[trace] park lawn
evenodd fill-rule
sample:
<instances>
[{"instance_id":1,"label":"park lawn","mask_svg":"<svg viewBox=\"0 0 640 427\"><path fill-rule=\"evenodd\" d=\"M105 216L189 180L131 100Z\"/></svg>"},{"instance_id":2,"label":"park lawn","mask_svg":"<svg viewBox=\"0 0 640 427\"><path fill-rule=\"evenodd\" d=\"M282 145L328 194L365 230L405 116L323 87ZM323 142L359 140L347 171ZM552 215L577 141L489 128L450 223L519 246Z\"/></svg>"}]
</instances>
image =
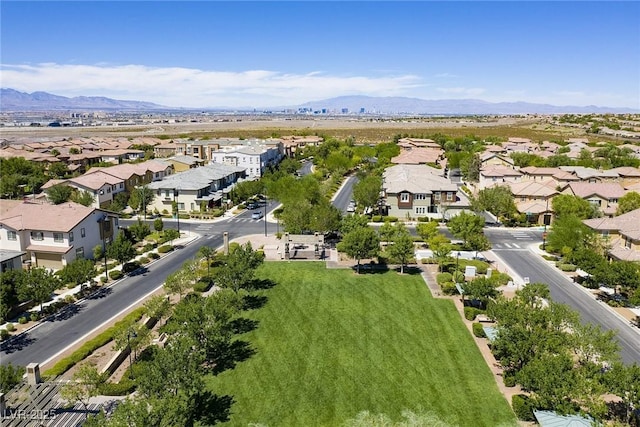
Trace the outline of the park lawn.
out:
<instances>
[{"instance_id":1,"label":"park lawn","mask_svg":"<svg viewBox=\"0 0 640 427\"><path fill-rule=\"evenodd\" d=\"M213 391L220 395L229 394L235 399L227 425L244 426L254 423L271 426L339 426L359 412L383 413L398 421L404 409L416 412L434 412L442 419L461 426L495 426L502 423L515 424L515 418L507 402L499 392L490 371L451 301L433 299L419 275L400 275L395 272L357 275L350 270L327 270L322 262L269 262L259 268L258 275L278 283L272 289L259 291L269 299L262 308L247 313L247 317L260 321L256 329L239 337L252 344L257 353L231 370L207 379Z\"/></svg>"}]
</instances>

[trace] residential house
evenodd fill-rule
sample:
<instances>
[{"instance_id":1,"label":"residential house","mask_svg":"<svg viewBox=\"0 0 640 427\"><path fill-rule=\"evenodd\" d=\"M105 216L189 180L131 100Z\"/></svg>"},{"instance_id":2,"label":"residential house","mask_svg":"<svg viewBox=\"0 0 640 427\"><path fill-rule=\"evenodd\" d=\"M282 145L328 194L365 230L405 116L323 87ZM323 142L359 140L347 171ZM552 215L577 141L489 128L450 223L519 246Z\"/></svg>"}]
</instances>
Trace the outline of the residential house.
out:
<instances>
[{"instance_id":1,"label":"residential house","mask_svg":"<svg viewBox=\"0 0 640 427\"><path fill-rule=\"evenodd\" d=\"M400 164L386 169L383 175L383 189L384 205L388 215L404 218L428 217L435 218L448 218L469 207L469 203L465 196L459 194L457 185L443 177L443 171L424 165L412 165Z\"/></svg>"},{"instance_id":2,"label":"residential house","mask_svg":"<svg viewBox=\"0 0 640 427\"><path fill-rule=\"evenodd\" d=\"M505 155L499 153L493 152L486 152L480 155L481 169L485 167L491 166L495 166L514 167L514 161L509 157Z\"/></svg>"},{"instance_id":3,"label":"residential house","mask_svg":"<svg viewBox=\"0 0 640 427\"><path fill-rule=\"evenodd\" d=\"M402 149L399 155L392 158L390 163L397 164L424 164L437 165L442 168L446 168L446 158L444 155L444 151L438 146L437 148L429 147L418 147Z\"/></svg>"},{"instance_id":4,"label":"residential house","mask_svg":"<svg viewBox=\"0 0 640 427\"><path fill-rule=\"evenodd\" d=\"M552 198L560 193L556 189L555 181L550 180L544 181L526 181L515 183L509 185L517 208L519 213L523 213L527 215L528 222L537 223L541 225L547 225L551 224L553 218L552 205Z\"/></svg>"},{"instance_id":5,"label":"residential house","mask_svg":"<svg viewBox=\"0 0 640 427\"><path fill-rule=\"evenodd\" d=\"M149 208L161 212L173 212L173 203L176 203L179 211L198 211L204 205L209 208L221 205L227 194L232 188L234 184L245 177L245 168L215 163L172 175L161 181L157 181L148 185L149 189L155 192L156 198L149 204Z\"/></svg>"},{"instance_id":6,"label":"residential house","mask_svg":"<svg viewBox=\"0 0 640 427\"><path fill-rule=\"evenodd\" d=\"M633 167L620 167L611 169L611 171L616 173L619 177L618 181L623 187L627 187L632 186L636 184L640 184L640 169Z\"/></svg>"},{"instance_id":7,"label":"residential house","mask_svg":"<svg viewBox=\"0 0 640 427\"><path fill-rule=\"evenodd\" d=\"M174 156L164 159L167 163L172 165L176 173L187 171L185 170L191 169L202 166L206 163L206 160L197 157L186 155L180 155L178 156Z\"/></svg>"},{"instance_id":8,"label":"residential house","mask_svg":"<svg viewBox=\"0 0 640 427\"><path fill-rule=\"evenodd\" d=\"M479 177L478 188L481 189L497 185L515 183L520 182L522 176L521 172L514 168L501 165L488 165L480 169Z\"/></svg>"},{"instance_id":9,"label":"residential house","mask_svg":"<svg viewBox=\"0 0 640 427\"><path fill-rule=\"evenodd\" d=\"M4 250L25 252L27 261L32 267L43 267L58 270L77 258L93 258L93 248L98 245L107 245L118 233L118 219L115 213L68 202L58 205L25 202L2 214L0 218L0 239Z\"/></svg>"},{"instance_id":10,"label":"residential house","mask_svg":"<svg viewBox=\"0 0 640 427\"><path fill-rule=\"evenodd\" d=\"M600 235L607 239L609 246L608 255L615 260L640 262L640 209L635 210L612 218L607 217L584 220L583 223Z\"/></svg>"},{"instance_id":11,"label":"residential house","mask_svg":"<svg viewBox=\"0 0 640 427\"><path fill-rule=\"evenodd\" d=\"M559 169L572 173L578 177L580 181L593 183L600 182L618 182L620 178L619 174L613 170L603 170L579 166L559 166Z\"/></svg>"},{"instance_id":12,"label":"residential house","mask_svg":"<svg viewBox=\"0 0 640 427\"><path fill-rule=\"evenodd\" d=\"M10 250L0 249L0 273L7 271L22 269L23 260L22 258L27 252L21 251L16 251Z\"/></svg>"},{"instance_id":13,"label":"residential house","mask_svg":"<svg viewBox=\"0 0 640 427\"><path fill-rule=\"evenodd\" d=\"M617 209L618 200L627 193L619 183L601 183L575 182L567 185L562 192L565 194L570 194L586 200L605 214L609 216L614 215Z\"/></svg>"},{"instance_id":14,"label":"residential house","mask_svg":"<svg viewBox=\"0 0 640 427\"><path fill-rule=\"evenodd\" d=\"M100 152L102 162L108 162L116 164L120 164L124 162L135 161L144 159L145 153L143 150L129 149L108 149Z\"/></svg>"},{"instance_id":15,"label":"residential house","mask_svg":"<svg viewBox=\"0 0 640 427\"><path fill-rule=\"evenodd\" d=\"M172 142L160 144L154 146L154 154L155 158L163 158L170 157L176 155L177 151L176 150L176 145Z\"/></svg>"},{"instance_id":16,"label":"residential house","mask_svg":"<svg viewBox=\"0 0 640 427\"><path fill-rule=\"evenodd\" d=\"M267 171L270 166L274 166L278 164L282 157L278 149L264 146L248 146L241 148L221 147L220 151L212 151L211 163L220 163L245 168L248 178L259 178Z\"/></svg>"}]
</instances>

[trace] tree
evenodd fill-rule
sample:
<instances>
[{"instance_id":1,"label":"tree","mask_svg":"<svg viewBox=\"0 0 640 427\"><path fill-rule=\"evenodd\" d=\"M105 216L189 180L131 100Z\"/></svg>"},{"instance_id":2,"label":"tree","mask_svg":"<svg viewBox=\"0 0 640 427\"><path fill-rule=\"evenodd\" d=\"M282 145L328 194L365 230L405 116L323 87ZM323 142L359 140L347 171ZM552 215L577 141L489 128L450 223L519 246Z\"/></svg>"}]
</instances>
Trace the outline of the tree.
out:
<instances>
[{"instance_id":1,"label":"tree","mask_svg":"<svg viewBox=\"0 0 640 427\"><path fill-rule=\"evenodd\" d=\"M381 241L385 242L387 244L391 241L396 231L396 229L393 223L385 221L379 228L378 231Z\"/></svg>"},{"instance_id":2,"label":"tree","mask_svg":"<svg viewBox=\"0 0 640 427\"><path fill-rule=\"evenodd\" d=\"M78 402L84 407L85 417L87 416L88 406L90 398L98 395L101 387L105 382L106 378L100 374L95 366L84 362L74 374L71 381L62 386L60 393L63 399L73 403Z\"/></svg>"},{"instance_id":3,"label":"tree","mask_svg":"<svg viewBox=\"0 0 640 427\"><path fill-rule=\"evenodd\" d=\"M377 256L379 249L380 242L377 233L371 227L361 227L353 230L346 234L338 245L338 250L357 260L357 273L360 274L360 263L361 259Z\"/></svg>"},{"instance_id":4,"label":"tree","mask_svg":"<svg viewBox=\"0 0 640 427\"><path fill-rule=\"evenodd\" d=\"M552 208L556 218L561 218L569 216L575 216L581 220L597 217L597 209L588 201L577 196L565 194L556 195L552 200Z\"/></svg>"},{"instance_id":5,"label":"tree","mask_svg":"<svg viewBox=\"0 0 640 427\"><path fill-rule=\"evenodd\" d=\"M60 179L65 178L69 174L69 170L67 165L63 162L54 162L49 165L47 172L48 175L53 178Z\"/></svg>"},{"instance_id":6,"label":"tree","mask_svg":"<svg viewBox=\"0 0 640 427\"><path fill-rule=\"evenodd\" d=\"M155 295L149 299L143 304L146 310L146 314L151 318L159 320L165 317L170 311L171 307L170 303L166 297L159 295Z\"/></svg>"},{"instance_id":7,"label":"tree","mask_svg":"<svg viewBox=\"0 0 640 427\"><path fill-rule=\"evenodd\" d=\"M164 226L162 218L156 218L154 221L154 230L159 233L163 231Z\"/></svg>"},{"instance_id":8,"label":"tree","mask_svg":"<svg viewBox=\"0 0 640 427\"><path fill-rule=\"evenodd\" d=\"M452 246L448 238L441 234L437 234L428 241L429 248L432 249L433 257L438 263L440 272L442 272L444 264L449 258L450 254L452 250Z\"/></svg>"},{"instance_id":9,"label":"tree","mask_svg":"<svg viewBox=\"0 0 640 427\"><path fill-rule=\"evenodd\" d=\"M460 170L462 175L465 180L473 182L478 182L479 180L480 169L482 164L480 157L477 153L475 153L469 156L466 156L460 159Z\"/></svg>"},{"instance_id":10,"label":"tree","mask_svg":"<svg viewBox=\"0 0 640 427\"><path fill-rule=\"evenodd\" d=\"M135 249L130 241L125 237L124 233L120 233L116 238L107 248L107 255L109 258L117 260L120 264L124 264L131 259L136 255Z\"/></svg>"},{"instance_id":11,"label":"tree","mask_svg":"<svg viewBox=\"0 0 640 427\"><path fill-rule=\"evenodd\" d=\"M434 236L438 233L438 223L433 221L428 222L422 222L417 224L416 229L417 233L424 242L427 242Z\"/></svg>"},{"instance_id":12,"label":"tree","mask_svg":"<svg viewBox=\"0 0 640 427\"><path fill-rule=\"evenodd\" d=\"M311 216L309 219L309 229L320 233L324 233L338 230L341 223L341 212L334 206L324 199L323 201L311 209Z\"/></svg>"},{"instance_id":13,"label":"tree","mask_svg":"<svg viewBox=\"0 0 640 427\"><path fill-rule=\"evenodd\" d=\"M172 241L179 238L180 237L180 233L175 229L168 229L164 231L164 237L170 241Z\"/></svg>"},{"instance_id":14,"label":"tree","mask_svg":"<svg viewBox=\"0 0 640 427\"><path fill-rule=\"evenodd\" d=\"M86 191L81 191L77 190L73 192L71 196L71 200L77 203L87 207L91 206L95 202L95 198L94 197L90 192Z\"/></svg>"},{"instance_id":15,"label":"tree","mask_svg":"<svg viewBox=\"0 0 640 427\"><path fill-rule=\"evenodd\" d=\"M255 270L261 265L264 260L264 254L253 250L250 241L243 245L234 245L230 247L229 254L221 260L222 264L215 275L217 283L224 287L232 288L237 294L241 288L250 284L254 277Z\"/></svg>"},{"instance_id":16,"label":"tree","mask_svg":"<svg viewBox=\"0 0 640 427\"><path fill-rule=\"evenodd\" d=\"M131 208L136 211L143 211L146 219L146 207L153 202L155 196L154 192L146 186L137 187L131 192L128 203Z\"/></svg>"},{"instance_id":17,"label":"tree","mask_svg":"<svg viewBox=\"0 0 640 427\"><path fill-rule=\"evenodd\" d=\"M62 184L58 184L51 187L47 190L47 196L51 203L56 205L61 204L69 200L73 191L71 187L67 185Z\"/></svg>"},{"instance_id":18,"label":"tree","mask_svg":"<svg viewBox=\"0 0 640 427\"><path fill-rule=\"evenodd\" d=\"M207 276L211 275L210 274L210 271L211 261L214 257L216 253L216 251L212 248L209 246L205 245L200 247L198 251L198 255L205 259L207 266Z\"/></svg>"},{"instance_id":19,"label":"tree","mask_svg":"<svg viewBox=\"0 0 640 427\"><path fill-rule=\"evenodd\" d=\"M149 225L138 218L137 223L130 225L128 229L132 235L136 242L140 242L147 236L152 233L151 232Z\"/></svg>"},{"instance_id":20,"label":"tree","mask_svg":"<svg viewBox=\"0 0 640 427\"><path fill-rule=\"evenodd\" d=\"M168 275L163 286L167 293L171 294L175 294L179 295L179 299L182 299L182 296L187 289L192 286L192 282L185 270L181 269Z\"/></svg>"},{"instance_id":21,"label":"tree","mask_svg":"<svg viewBox=\"0 0 640 427\"><path fill-rule=\"evenodd\" d=\"M20 269L21 270L11 270L5 271L0 274L0 323L4 322L14 306L21 302L19 296L19 289L25 275L26 275L28 271Z\"/></svg>"},{"instance_id":22,"label":"tree","mask_svg":"<svg viewBox=\"0 0 640 427\"><path fill-rule=\"evenodd\" d=\"M620 215L640 208L640 193L633 191L627 193L618 200L618 207L615 215Z\"/></svg>"},{"instance_id":23,"label":"tree","mask_svg":"<svg viewBox=\"0 0 640 427\"><path fill-rule=\"evenodd\" d=\"M13 366L10 362L6 365L0 365L0 392L5 394L9 392L13 387L20 383L25 372L25 368L20 366Z\"/></svg>"},{"instance_id":24,"label":"tree","mask_svg":"<svg viewBox=\"0 0 640 427\"><path fill-rule=\"evenodd\" d=\"M62 285L58 276L42 268L32 268L29 272L22 277L18 292L20 298L24 300L31 300L40 305L40 311L42 311L44 302L49 300L53 291Z\"/></svg>"},{"instance_id":25,"label":"tree","mask_svg":"<svg viewBox=\"0 0 640 427\"><path fill-rule=\"evenodd\" d=\"M345 235L354 230L358 228L363 228L368 227L368 217L361 215L355 214L353 215L349 215L342 217L340 228L340 232Z\"/></svg>"},{"instance_id":26,"label":"tree","mask_svg":"<svg viewBox=\"0 0 640 427\"><path fill-rule=\"evenodd\" d=\"M449 229L453 235L463 240L463 245L467 246L467 242L472 235L481 234L484 226L484 219L481 217L475 214L463 211L451 219L448 224Z\"/></svg>"},{"instance_id":27,"label":"tree","mask_svg":"<svg viewBox=\"0 0 640 427\"><path fill-rule=\"evenodd\" d=\"M378 202L380 199L380 193L382 186L382 180L380 176L371 174L366 176L354 185L353 190L353 197L357 204L364 207L374 207L378 206Z\"/></svg>"},{"instance_id":28,"label":"tree","mask_svg":"<svg viewBox=\"0 0 640 427\"><path fill-rule=\"evenodd\" d=\"M71 283L75 285L81 285L93 279L96 275L96 269L93 261L86 259L78 258L68 264L58 273L61 279L66 283Z\"/></svg>"},{"instance_id":29,"label":"tree","mask_svg":"<svg viewBox=\"0 0 640 427\"><path fill-rule=\"evenodd\" d=\"M483 233L478 234L472 234L469 238L467 242L467 246L470 250L475 251L475 256L478 257L478 252L483 251L490 250L491 246L489 239Z\"/></svg>"},{"instance_id":30,"label":"tree","mask_svg":"<svg viewBox=\"0 0 640 427\"><path fill-rule=\"evenodd\" d=\"M605 382L611 392L621 398L625 411L625 417L622 421L631 426L631 422L634 416L634 409L640 408L640 365L634 363L633 365L625 365L621 363L615 363L605 375ZM638 422L639 415L635 415Z\"/></svg>"},{"instance_id":31,"label":"tree","mask_svg":"<svg viewBox=\"0 0 640 427\"><path fill-rule=\"evenodd\" d=\"M485 308L490 300L495 300L500 293L498 290L490 280L484 277L479 277L469 282L468 282L463 285L464 293L469 299L479 301Z\"/></svg>"},{"instance_id":32,"label":"tree","mask_svg":"<svg viewBox=\"0 0 640 427\"><path fill-rule=\"evenodd\" d=\"M401 268L400 273L404 274L404 266L407 264L408 260L412 258L414 254L414 244L411 236L402 223L399 223L395 228L395 232L391 244L387 246L386 250L392 259L399 262Z\"/></svg>"},{"instance_id":33,"label":"tree","mask_svg":"<svg viewBox=\"0 0 640 427\"><path fill-rule=\"evenodd\" d=\"M548 249L556 253L560 252L564 255L568 255L584 247L590 236L593 232L584 224L581 219L574 215L569 214L558 217L553 223L549 232L546 245Z\"/></svg>"},{"instance_id":34,"label":"tree","mask_svg":"<svg viewBox=\"0 0 640 427\"><path fill-rule=\"evenodd\" d=\"M490 212L498 218L507 218L512 216L518 212L509 186L496 186L494 187L486 188L479 191L477 198L472 201L472 205L476 211L486 211Z\"/></svg>"}]
</instances>

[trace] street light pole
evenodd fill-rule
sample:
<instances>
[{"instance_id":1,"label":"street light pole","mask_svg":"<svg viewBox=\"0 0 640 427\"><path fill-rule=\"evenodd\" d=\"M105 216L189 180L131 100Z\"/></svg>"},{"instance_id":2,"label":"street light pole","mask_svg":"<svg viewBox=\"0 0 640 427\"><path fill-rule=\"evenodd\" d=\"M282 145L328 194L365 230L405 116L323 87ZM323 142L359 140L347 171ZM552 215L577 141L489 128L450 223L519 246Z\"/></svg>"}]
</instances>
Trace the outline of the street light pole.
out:
<instances>
[{"instance_id":1,"label":"street light pole","mask_svg":"<svg viewBox=\"0 0 640 427\"><path fill-rule=\"evenodd\" d=\"M103 216L98 222L100 223L101 234L102 240L102 245L104 261L105 277L105 283L108 282L108 274L107 261L106 244L106 240L104 224L108 217L107 216Z\"/></svg>"},{"instance_id":2,"label":"street light pole","mask_svg":"<svg viewBox=\"0 0 640 427\"><path fill-rule=\"evenodd\" d=\"M265 198L264 217L264 230L265 238L267 235L267 208L268 200L266 195L265 194Z\"/></svg>"},{"instance_id":3,"label":"street light pole","mask_svg":"<svg viewBox=\"0 0 640 427\"><path fill-rule=\"evenodd\" d=\"M174 201L176 208L177 229L178 233L180 233L179 213L179 204L176 200L176 199L179 195L179 190L175 189L174 190Z\"/></svg>"},{"instance_id":4,"label":"street light pole","mask_svg":"<svg viewBox=\"0 0 640 427\"><path fill-rule=\"evenodd\" d=\"M129 359L130 365L129 370L130 368L131 377L134 378L134 376L132 368L132 349L130 343L130 339L132 335L134 339L138 336L137 335L134 330L129 329L127 332L127 340L129 352Z\"/></svg>"}]
</instances>

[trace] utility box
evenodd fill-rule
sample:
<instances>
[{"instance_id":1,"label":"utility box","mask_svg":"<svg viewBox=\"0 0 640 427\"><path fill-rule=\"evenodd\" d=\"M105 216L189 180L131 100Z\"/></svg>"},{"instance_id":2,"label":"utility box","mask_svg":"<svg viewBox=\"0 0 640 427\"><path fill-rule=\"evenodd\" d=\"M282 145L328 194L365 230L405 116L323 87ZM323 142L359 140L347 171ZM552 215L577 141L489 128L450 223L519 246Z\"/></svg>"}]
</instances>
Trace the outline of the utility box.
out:
<instances>
[{"instance_id":1,"label":"utility box","mask_svg":"<svg viewBox=\"0 0 640 427\"><path fill-rule=\"evenodd\" d=\"M466 266L465 269L465 278L469 277L474 278L476 277L476 267L474 266Z\"/></svg>"},{"instance_id":2,"label":"utility box","mask_svg":"<svg viewBox=\"0 0 640 427\"><path fill-rule=\"evenodd\" d=\"M38 363L31 363L26 366L27 383L30 385L36 385L40 383L41 383L40 368Z\"/></svg>"}]
</instances>

